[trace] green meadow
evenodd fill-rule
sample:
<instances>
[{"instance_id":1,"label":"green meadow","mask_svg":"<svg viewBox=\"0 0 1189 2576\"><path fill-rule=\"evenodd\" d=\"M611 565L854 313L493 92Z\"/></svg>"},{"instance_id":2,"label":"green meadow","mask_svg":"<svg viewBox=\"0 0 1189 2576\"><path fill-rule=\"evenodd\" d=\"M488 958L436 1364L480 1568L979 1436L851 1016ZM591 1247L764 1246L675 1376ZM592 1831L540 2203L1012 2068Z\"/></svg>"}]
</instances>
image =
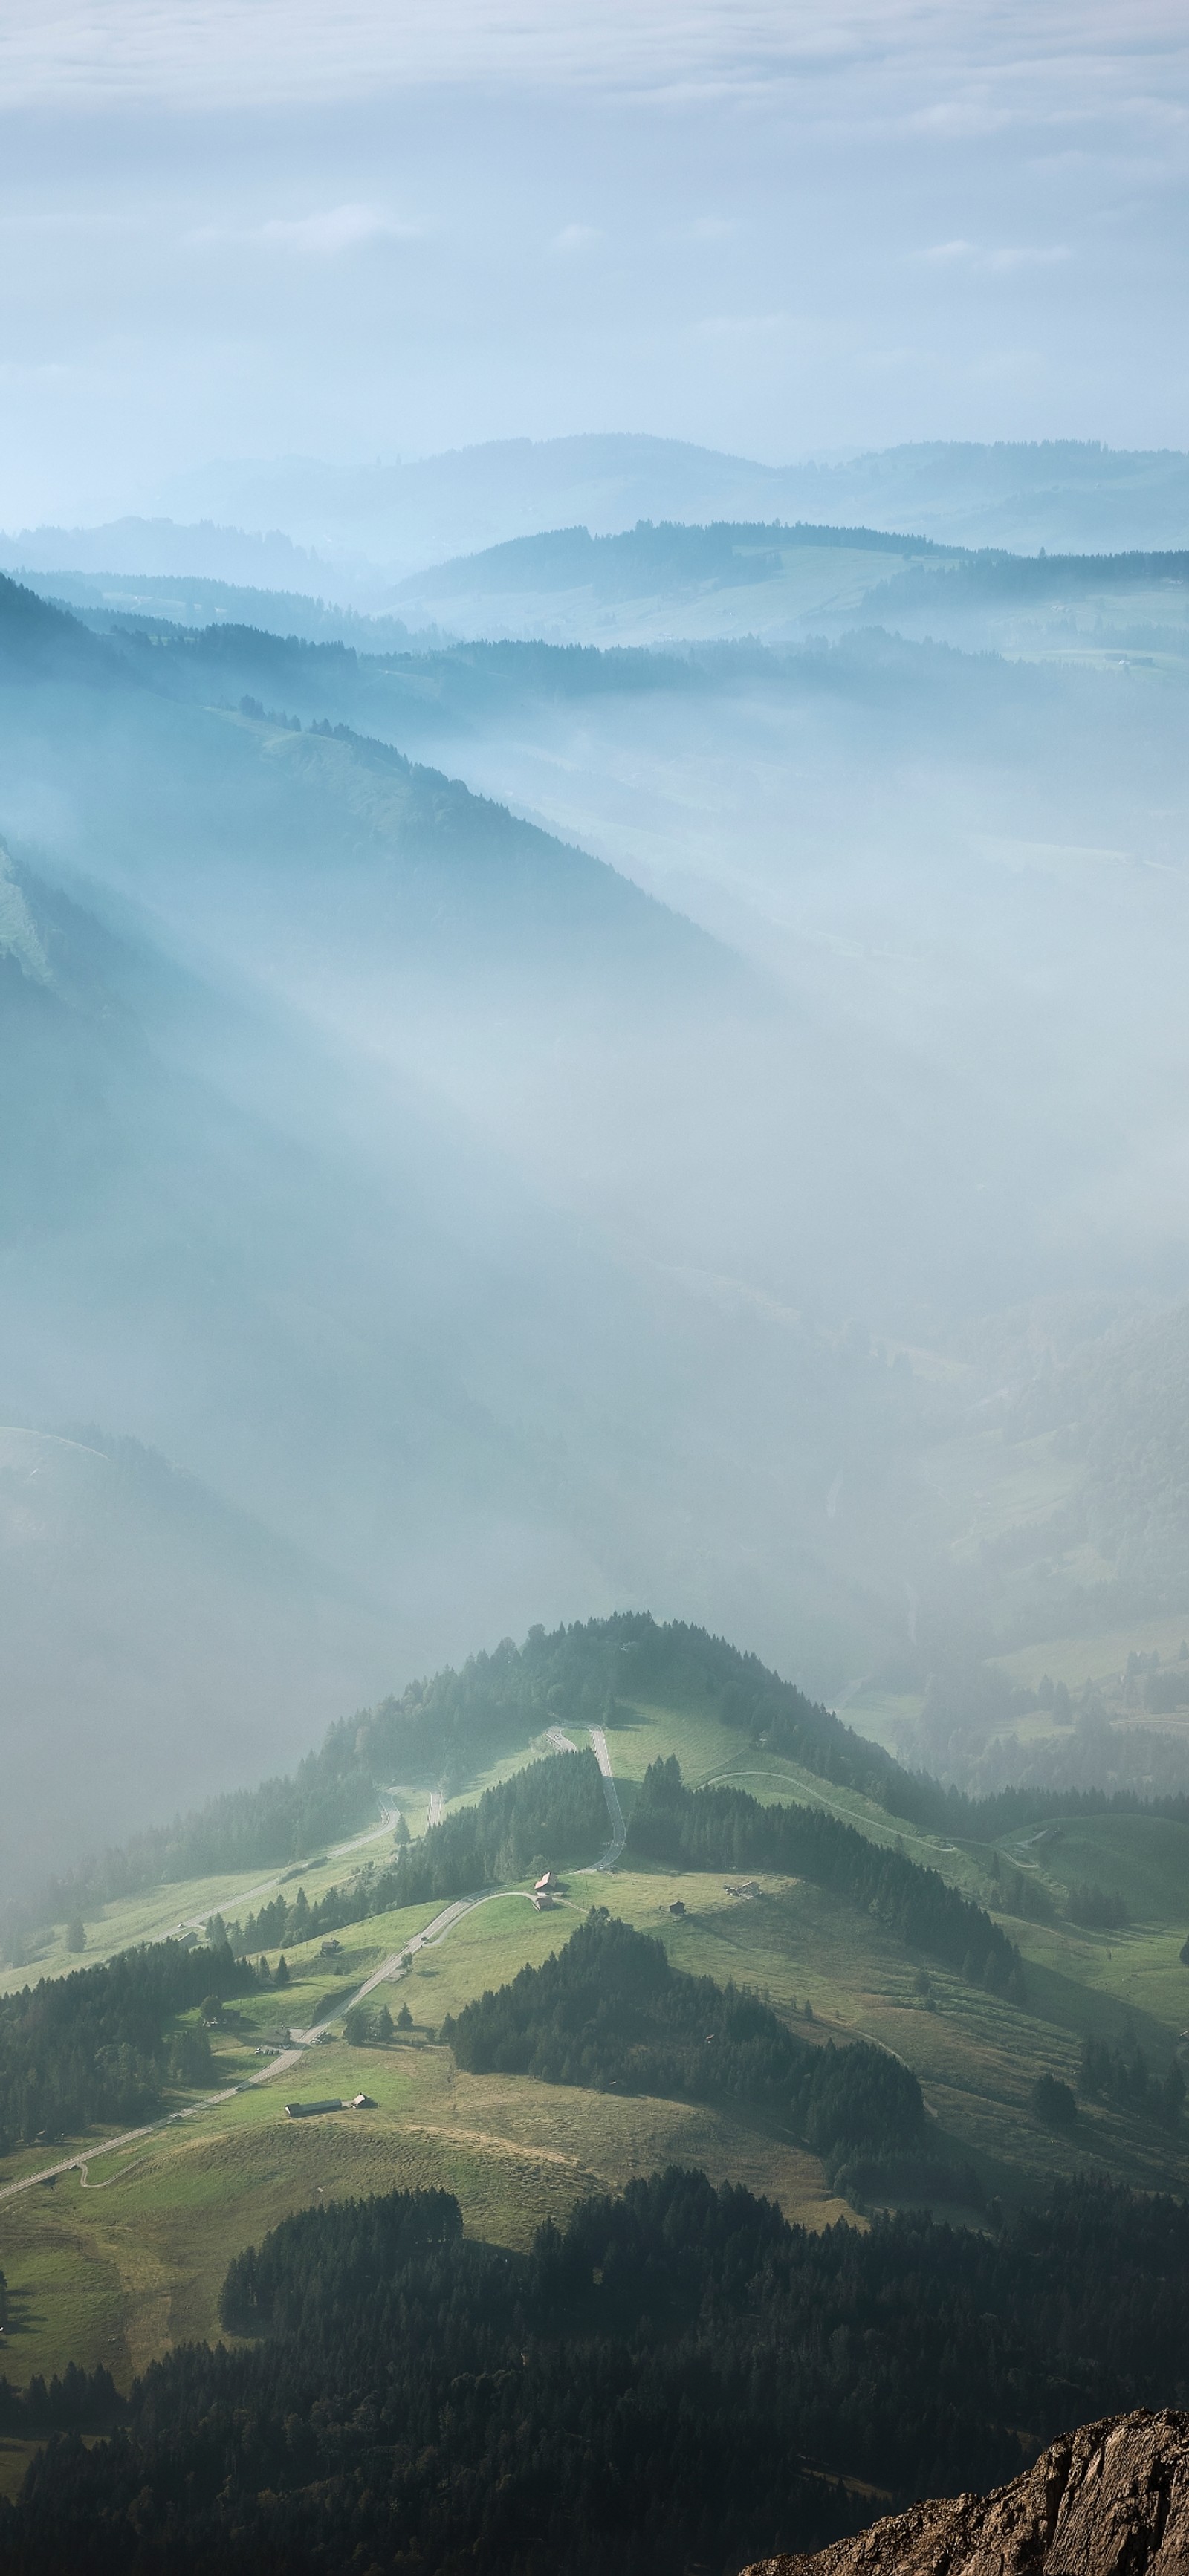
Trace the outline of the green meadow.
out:
<instances>
[{"instance_id":1,"label":"green meadow","mask_svg":"<svg viewBox=\"0 0 1189 2576\"><path fill-rule=\"evenodd\" d=\"M66 1923L57 1925L23 1968L0 1968L0 1993L15 1991L32 1978L63 1975L89 1961L102 1961L132 1945L202 1928L215 1911L232 1921L256 1910L282 1887L291 1900L302 1886L311 1905L370 1863L386 1861L392 1849L392 1829L372 1827L349 1843L271 1872L259 1870L163 1886L109 1905L86 1922L86 1951L81 1958L66 1950ZM760 1757L709 1708L661 1709L642 1706L625 1709L623 1721L609 1735L612 1762L627 1812L633 1787L653 1760L677 1753L691 1786L715 1779L737 1783L762 1800L798 1799L846 1816L883 1840L894 1837L885 1811L852 1792L823 1783L815 1775L776 1755ZM552 1748L543 1734L512 1749L476 1775L447 1803L446 1812L475 1803L485 1790ZM424 1830L428 1814L430 1787L423 1780L393 1785L388 1795L415 1837ZM917 1853L929 1839L908 1833L905 1845ZM580 1729L571 1740L586 1742ZM377 1928L377 1944L388 1935Z\"/></svg>"},{"instance_id":2,"label":"green meadow","mask_svg":"<svg viewBox=\"0 0 1189 2576\"><path fill-rule=\"evenodd\" d=\"M1068 1823L1039 1843L1027 1830L986 1848L915 1833L861 1799L752 1749L707 1709L629 1708L607 1737L625 1811L649 1761L675 1751L690 1783L729 1779L763 1799L810 1798L930 1867L994 1910L1019 1870L1046 1890L1057 1919L1040 1924L1000 1915L1026 1959L1027 2001L1017 2006L923 1963L852 1903L804 1881L765 1877L755 1897L730 1896L721 1877L639 1865L572 1870L554 1911L537 1914L521 1887L478 1903L378 1994L414 2022L388 2046L348 2047L341 2016L358 1988L441 1910L430 1903L360 1920L339 1933L340 1955L325 1959L318 1939L287 1952L291 1983L238 1998L214 2039L214 2088L240 2087L218 2102L180 2094L167 2106L193 2115L0 2203L0 2256L12 2308L4 2366L18 2384L75 2361L105 2361L122 2384L181 2338L216 2335L219 2288L230 2257L288 2212L324 2198L429 2183L455 2191L471 2233L518 2247L582 2195L677 2159L773 2196L789 2216L818 2227L846 2213L814 2158L776 2124L748 2111L460 2074L438 2036L446 2015L550 1953L595 1902L661 1938L678 1968L755 1987L819 2045L865 2036L895 2051L917 2071L942 2152L973 2167L984 2195L1017 2202L1073 2169L1117 2176L1144 2188L1189 2189L1189 2132L1172 2138L1151 2119L1084 2103L1068 2136L1046 2130L1031 2107L1032 2086L1046 2069L1073 2084L1086 2035L1142 2049L1157 2073L1167 2067L1189 2020L1189 1973L1177 1956L1189 1922L1189 1829L1143 1814ZM87 1936L91 1957L238 1905L260 1879L169 1887L106 1914ZM390 1847L388 1834L284 1873L287 1892L317 1895ZM1124 1897L1131 1918L1123 1930L1088 1932L1062 1917L1067 1890L1086 1880ZM260 2051L325 2020L334 2036L274 2075ZM102 2138L25 2149L0 2168L3 2187ZM294 2123L286 2101L360 2094L368 2104ZM467 1786L467 1800L524 1760L528 1746ZM21 2445L0 2454L0 2484L20 2480ZM78 1962L55 1950L33 1973L61 1973ZM420 1821L413 1792L395 1792L412 1825Z\"/></svg>"}]
</instances>

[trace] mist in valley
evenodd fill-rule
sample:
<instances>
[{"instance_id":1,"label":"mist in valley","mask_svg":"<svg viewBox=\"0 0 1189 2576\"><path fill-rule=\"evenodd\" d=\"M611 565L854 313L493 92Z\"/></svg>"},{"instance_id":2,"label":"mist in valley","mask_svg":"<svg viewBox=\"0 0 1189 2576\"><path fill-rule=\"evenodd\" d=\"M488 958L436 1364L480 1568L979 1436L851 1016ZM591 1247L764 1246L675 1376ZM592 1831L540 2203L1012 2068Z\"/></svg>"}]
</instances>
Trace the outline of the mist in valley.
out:
<instances>
[{"instance_id":1,"label":"mist in valley","mask_svg":"<svg viewBox=\"0 0 1189 2576\"><path fill-rule=\"evenodd\" d=\"M814 104L787 27L558 26L530 70L526 31L470 30L450 59L419 24L398 64L365 11L323 80L305 17L287 42L284 99L229 24L209 49L154 20L94 97L31 19L14 29L12 142L8 216L22 244L0 542L0 1586L5 1884L296 1760L333 1720L504 1635L629 1607L729 1634L911 1761L965 1784L1040 1771L1184 1786L1178 1703L1148 1709L1129 1657L1179 1657L1186 1513L1178 1445L1185 1409L1186 465L1178 345L1159 322L1171 127L1152 143L1159 28L1110 113L1145 162L1115 269L1091 268L1099 192L1088 163L1055 182L1024 141L997 29L978 20L944 61L924 40L826 49ZM1036 117L1105 114L1072 19L1025 40ZM782 240L819 239L792 311ZM37 304L72 388L64 397L28 318ZM630 31L634 105L616 86Z\"/></svg>"},{"instance_id":2,"label":"mist in valley","mask_svg":"<svg viewBox=\"0 0 1189 2576\"><path fill-rule=\"evenodd\" d=\"M280 1766L354 1703L510 1630L625 1605L732 1633L833 1701L855 1693L893 1748L962 1781L1012 1767L1013 1686L983 1665L1052 1631L1179 1608L1177 1477L1098 1518L1078 1444L1128 1341L1157 1369L1185 1286L1180 980L1184 739L1176 673L970 655L869 630L804 647L592 652L508 644L380 655L92 612L87 625L12 584L3 592L6 1045L6 1626L10 1641L10 1871ZM1137 1549L1136 1513L1162 1530Z\"/></svg>"},{"instance_id":3,"label":"mist in valley","mask_svg":"<svg viewBox=\"0 0 1189 2576\"><path fill-rule=\"evenodd\" d=\"M0 2561L11 2576L460 2576L892 2576L893 2563L1189 2567L1184 2311L1189 2280L1189 364L1184 330L1189 50L1170 0L911 10L897 0L504 1L11 0L0 21Z\"/></svg>"}]
</instances>

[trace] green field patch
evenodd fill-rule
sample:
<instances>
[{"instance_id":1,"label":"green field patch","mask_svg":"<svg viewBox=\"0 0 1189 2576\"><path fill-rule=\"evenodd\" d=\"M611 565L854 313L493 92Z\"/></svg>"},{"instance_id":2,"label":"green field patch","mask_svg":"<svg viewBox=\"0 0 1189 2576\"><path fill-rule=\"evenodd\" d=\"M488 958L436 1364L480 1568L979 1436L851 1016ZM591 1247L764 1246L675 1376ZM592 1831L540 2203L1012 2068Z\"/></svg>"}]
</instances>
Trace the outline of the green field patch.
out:
<instances>
[{"instance_id":1,"label":"green field patch","mask_svg":"<svg viewBox=\"0 0 1189 2576\"><path fill-rule=\"evenodd\" d=\"M77 2173L62 2179L52 2197L38 2191L24 2196L6 2209L2 2240L10 2312L3 2367L14 2384L22 2387L39 2370L47 2378L72 2358L90 2368L102 2361L118 2381L128 2375L128 2332L133 2311L155 2285L153 2261L142 2256L123 2263L98 2212L81 2197Z\"/></svg>"},{"instance_id":2,"label":"green field patch","mask_svg":"<svg viewBox=\"0 0 1189 2576\"><path fill-rule=\"evenodd\" d=\"M1005 1920L1027 1959L1028 2003L1021 2008L935 1968L922 1995L920 1961L845 1899L802 1881L760 1877L758 1897L731 1897L724 1876L647 1867L574 1876L557 1911L537 1915L522 1892L506 1891L461 1917L384 1998L410 2003L411 2043L351 2050L340 2042L306 2051L295 2064L112 2159L112 2188L83 2188L76 2173L17 2197L0 2210L0 2258L21 2304L7 2365L15 2379L102 2359L121 2382L174 2340L215 2333L218 2292L232 2254L317 2196L427 2185L455 2190L471 2232L517 2246L595 2185L608 2188L677 2160L778 2199L787 2216L820 2226L844 2211L824 2190L820 2164L773 2124L702 2104L600 2094L512 2077L459 2075L448 2052L428 2041L448 2013L549 1955L596 1901L662 1940L676 1967L755 1987L815 2042L866 2036L901 2055L920 2078L940 2151L971 2157L986 2189L1015 2199L1078 2165L1164 2188L1189 2187L1185 2151L1148 2122L1087 2105L1070 2138L1053 2139L1031 2112L1031 2086L1044 2070L1073 2081L1085 2033L1139 2040L1160 2063L1189 2013L1189 1979L1168 1932L1134 1931L1114 1938ZM260 2074L250 2032L283 2010L296 2023L326 1995L326 1967L314 1942L285 1991L251 1997L251 2028L217 2056ZM424 1906L368 1923L359 1955L392 1956L432 1912ZM285 2117L286 2100L367 2093L375 2107L296 2123ZM968 1871L983 1867L978 1855L937 1853ZM105 2158L92 2164L91 2185L107 2181Z\"/></svg>"},{"instance_id":3,"label":"green field patch","mask_svg":"<svg viewBox=\"0 0 1189 2576\"><path fill-rule=\"evenodd\" d=\"M892 1692L872 1683L862 1685L838 1710L838 1714L858 1733L881 1745L893 1758L900 1759L899 1748L905 1736L919 1724L924 1704L924 1692Z\"/></svg>"},{"instance_id":4,"label":"green field patch","mask_svg":"<svg viewBox=\"0 0 1189 2576\"><path fill-rule=\"evenodd\" d=\"M1028 1827L1001 1840L999 1851L1009 1862L1035 1862L1060 1903L1070 1888L1086 1882L1123 1897L1134 1922L1189 1927L1189 1827L1167 1817L1127 1813L1059 1820L1055 1833L1044 1827L1045 1840L1036 1839L1037 1828Z\"/></svg>"},{"instance_id":5,"label":"green field patch","mask_svg":"<svg viewBox=\"0 0 1189 2576\"><path fill-rule=\"evenodd\" d=\"M4 2160L0 2183L89 2149L92 2169L0 2204L0 2253L18 2318L5 2364L14 2378L103 2360L121 2383L179 2338L215 2334L219 2287L231 2256L312 2198L426 2185L456 2191L471 2233L523 2247L545 2217L562 2218L577 2198L676 2160L777 2199L788 2217L821 2226L845 2210L825 2189L821 2165L775 2123L706 2104L611 2096L511 2076L461 2076L435 2037L447 2015L550 1955L596 1902L663 1940L675 1967L757 1989L814 2043L866 2037L902 2056L920 2078L939 2154L972 2160L984 2188L1009 2201L1032 2195L1055 2173L1096 2170L1152 2188L1189 2190L1187 2146L1141 2116L1084 2104L1068 2137L1047 2132L1032 2110L1032 2086L1044 2071L1074 2083L1084 2036L1142 2048L1161 2072L1189 2019L1189 1973L1176 1956L1189 1924L1189 1829L1149 1816L1076 1819L1035 1849L1022 1832L998 1843L1001 1871L1042 1877L1059 1912L1051 1927L1002 1914L992 1878L992 1849L913 1829L864 1798L755 1747L709 1708L630 1704L607 1735L626 1812L649 1762L675 1751L691 1786L721 1779L763 1800L817 1805L931 1869L993 1912L1026 1959L1027 2002L1015 2005L921 1961L850 1901L802 1881L762 1875L757 1897L730 1896L726 1873L682 1872L651 1861L572 1873L554 1910L536 1913L523 1887L504 1890L465 1913L401 1975L399 1953L443 1908L440 1900L360 1919L338 1930L339 1954L323 1957L321 1937L286 1949L290 1981L229 1999L226 2027L212 2031L216 2087L263 2079L107 2160L101 2138L38 2144ZM388 2046L350 2049L337 2036L274 2075L258 2051L290 2029L340 2021L362 1981L389 1960L395 1971L374 1993L394 2014L407 2002L414 2028ZM1133 1921L1118 1933L1087 1932L1060 1918L1066 1888L1087 1881L1123 1896ZM285 1894L315 1896L391 1850L389 1833L369 1846L286 1875ZM237 1919L227 1880L169 1889L164 1930L209 1905ZM287 2099L369 2095L371 2107L296 2123L285 2117ZM152 1905L105 1910L104 1946L150 1936ZM526 1747L467 1784L462 1805L523 1764ZM847 1719L865 1725L860 1693Z\"/></svg>"},{"instance_id":6,"label":"green field patch","mask_svg":"<svg viewBox=\"0 0 1189 2576\"><path fill-rule=\"evenodd\" d=\"M1021 1923L1014 1926L1027 1967L1031 2009L1059 2011L1061 2020L1081 2036L1099 2036L1122 2042L1134 2034L1163 2066L1189 2020L1189 1970L1179 1961L1177 1937L1164 1930L1136 1929L1105 1933Z\"/></svg>"},{"instance_id":7,"label":"green field patch","mask_svg":"<svg viewBox=\"0 0 1189 2576\"><path fill-rule=\"evenodd\" d=\"M460 2078L447 2051L436 2047L351 2050L336 2044L187 2126L161 2132L110 2191L83 2192L76 2173L63 2178L52 2195L33 2190L4 2210L4 2260L21 2319L6 2365L18 2385L76 2361L106 2361L120 2385L179 2339L216 2337L218 2293L230 2258L290 2212L320 2198L420 2187L455 2191L470 2233L524 2248L546 2218L562 2219L576 2199L672 2161L700 2164L717 2179L738 2179L781 2200L789 2215L820 2225L843 2213L844 2204L824 2193L819 2163L792 2142L709 2107L575 2093L518 2079ZM368 2092L373 2106L295 2122L285 2116L285 2100Z\"/></svg>"}]
</instances>

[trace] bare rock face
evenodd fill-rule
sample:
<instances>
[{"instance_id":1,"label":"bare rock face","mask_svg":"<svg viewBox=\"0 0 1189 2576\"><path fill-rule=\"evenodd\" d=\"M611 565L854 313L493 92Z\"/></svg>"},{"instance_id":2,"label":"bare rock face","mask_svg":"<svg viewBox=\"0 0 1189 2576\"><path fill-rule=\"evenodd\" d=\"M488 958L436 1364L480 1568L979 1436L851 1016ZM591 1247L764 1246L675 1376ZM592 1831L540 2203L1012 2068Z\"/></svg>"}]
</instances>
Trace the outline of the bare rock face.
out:
<instances>
[{"instance_id":1,"label":"bare rock face","mask_svg":"<svg viewBox=\"0 0 1189 2576\"><path fill-rule=\"evenodd\" d=\"M746 2576L1189 2576L1189 2414L1166 2410L1110 2417L1063 2437L1049 2448L1030 2471L988 2496L929 2501L811 2556L769 2558L746 2572Z\"/></svg>"}]
</instances>

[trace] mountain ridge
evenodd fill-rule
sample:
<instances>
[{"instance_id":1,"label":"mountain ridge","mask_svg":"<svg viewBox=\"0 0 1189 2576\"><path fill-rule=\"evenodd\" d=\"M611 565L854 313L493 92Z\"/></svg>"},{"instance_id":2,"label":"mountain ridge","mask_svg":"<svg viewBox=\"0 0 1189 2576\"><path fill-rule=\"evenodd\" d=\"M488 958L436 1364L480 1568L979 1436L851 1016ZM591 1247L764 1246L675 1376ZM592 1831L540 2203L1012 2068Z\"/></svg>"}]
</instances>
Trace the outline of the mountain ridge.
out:
<instances>
[{"instance_id":1,"label":"mountain ridge","mask_svg":"<svg viewBox=\"0 0 1189 2576\"><path fill-rule=\"evenodd\" d=\"M942 543L1019 547L1183 545L1189 532L1189 458L1182 450L1116 450L1095 442L915 442L845 458L776 465L687 442L628 432L492 441L406 462L352 466L301 458L213 462L173 478L156 496L158 509L186 517L119 518L84 530L37 528L0 538L0 564L75 571L195 573L309 589L309 573L332 567L357 606L383 606L379 588L447 556L473 551L541 528L581 520L596 533L617 533L641 517L862 519L883 530L912 524Z\"/></svg>"}]
</instances>

